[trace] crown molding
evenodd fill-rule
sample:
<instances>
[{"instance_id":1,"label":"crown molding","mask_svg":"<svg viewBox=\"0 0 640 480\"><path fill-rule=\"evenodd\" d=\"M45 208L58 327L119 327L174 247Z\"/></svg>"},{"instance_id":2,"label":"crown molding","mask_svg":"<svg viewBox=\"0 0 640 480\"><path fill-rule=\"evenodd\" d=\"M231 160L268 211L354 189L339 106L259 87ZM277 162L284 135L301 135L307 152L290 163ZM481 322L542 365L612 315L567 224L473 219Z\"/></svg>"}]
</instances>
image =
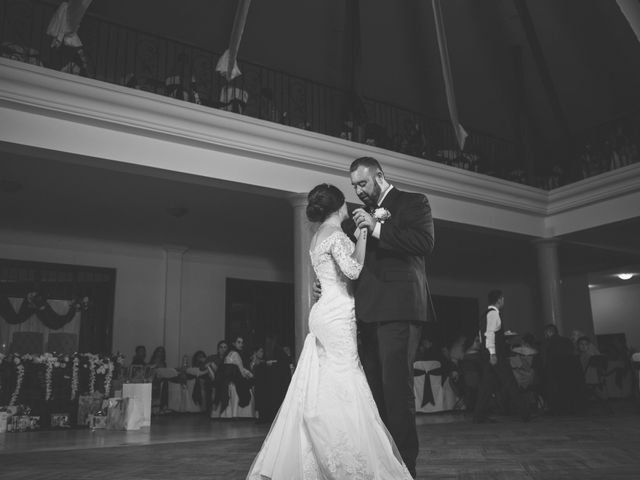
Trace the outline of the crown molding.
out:
<instances>
[{"instance_id":1,"label":"crown molding","mask_svg":"<svg viewBox=\"0 0 640 480\"><path fill-rule=\"evenodd\" d=\"M636 163L570 184L550 191L547 211L547 215L554 215L578 208L640 192L640 163Z\"/></svg>"},{"instance_id":2,"label":"crown molding","mask_svg":"<svg viewBox=\"0 0 640 480\"><path fill-rule=\"evenodd\" d=\"M390 181L400 188L423 193L429 196L437 218L540 237L546 237L612 222L606 212L594 216L585 214L585 208L606 204L619 212L616 219L640 215L634 199L640 195L640 165L636 164L548 192L524 185L369 146L121 86L68 74L0 57L0 113L3 117L3 127L0 131L0 143L59 152L63 156L135 166L260 187L288 193L306 192L317 183L328 181L343 189L349 201L358 202L349 182L347 172L351 160L361 156L373 156L380 160ZM38 135L27 132L24 125L37 129Z\"/></svg>"}]
</instances>

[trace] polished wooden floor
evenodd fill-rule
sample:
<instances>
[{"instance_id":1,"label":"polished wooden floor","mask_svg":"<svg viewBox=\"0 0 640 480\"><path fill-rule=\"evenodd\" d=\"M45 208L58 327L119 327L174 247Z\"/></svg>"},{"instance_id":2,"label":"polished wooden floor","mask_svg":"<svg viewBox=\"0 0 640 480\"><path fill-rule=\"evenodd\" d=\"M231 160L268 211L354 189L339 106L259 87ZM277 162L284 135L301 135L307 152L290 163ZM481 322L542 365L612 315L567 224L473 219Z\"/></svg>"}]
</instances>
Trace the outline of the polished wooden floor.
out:
<instances>
[{"instance_id":1,"label":"polished wooden floor","mask_svg":"<svg viewBox=\"0 0 640 480\"><path fill-rule=\"evenodd\" d=\"M489 479L493 480L534 479L538 480L557 479L640 479L640 415L634 407L614 405L614 413L591 412L587 415L572 417L540 417L526 424L507 417L497 417L498 423L474 424L462 413L421 415L418 419L421 447L418 466L418 479ZM229 480L243 479L269 427L242 420L234 421L212 420L192 413L153 418L152 427L141 431L125 432L99 430L94 432L82 429L0 434L0 479L77 480L165 479L178 480L224 479Z\"/></svg>"}]
</instances>

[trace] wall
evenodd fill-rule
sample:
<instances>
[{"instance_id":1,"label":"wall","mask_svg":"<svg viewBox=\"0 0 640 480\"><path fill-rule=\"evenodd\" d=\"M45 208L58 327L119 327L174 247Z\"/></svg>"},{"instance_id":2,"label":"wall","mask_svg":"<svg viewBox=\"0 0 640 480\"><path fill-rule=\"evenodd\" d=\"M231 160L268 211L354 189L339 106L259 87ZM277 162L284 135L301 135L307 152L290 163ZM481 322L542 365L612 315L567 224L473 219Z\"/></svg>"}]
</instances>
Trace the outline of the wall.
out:
<instances>
[{"instance_id":1,"label":"wall","mask_svg":"<svg viewBox=\"0 0 640 480\"><path fill-rule=\"evenodd\" d=\"M537 290L525 279L505 279L480 278L460 280L455 278L437 277L429 279L431 294L472 298L476 298L481 310L487 306L487 295L491 289L501 289L505 297L505 305L502 316L506 329L522 334L527 333L533 333L539 340L541 336L542 325L538 320L539 316L537 306Z\"/></svg>"},{"instance_id":2,"label":"wall","mask_svg":"<svg viewBox=\"0 0 640 480\"><path fill-rule=\"evenodd\" d=\"M165 291L165 255L161 246L111 242L86 238L57 236L15 231L0 230L0 258L103 267L116 269L113 342L112 352L120 351L130 359L136 345L145 344L149 356L154 347L163 344ZM225 281L227 277L272 281L291 281L291 272L281 273L273 266L278 260L187 251L183 258L180 338L180 355L192 353L199 348L211 354L215 349L215 343L224 337L225 313ZM177 356L168 363L179 361Z\"/></svg>"},{"instance_id":3,"label":"wall","mask_svg":"<svg viewBox=\"0 0 640 480\"><path fill-rule=\"evenodd\" d=\"M591 304L591 298L588 285L589 283L587 275L563 276L561 283L562 317L561 334L569 337L573 330L577 330L594 339L594 322Z\"/></svg>"},{"instance_id":4,"label":"wall","mask_svg":"<svg viewBox=\"0 0 640 480\"><path fill-rule=\"evenodd\" d=\"M630 285L607 288L592 288L590 293L594 324L596 334L626 333L628 347L640 348L640 284L632 284Z\"/></svg>"}]
</instances>

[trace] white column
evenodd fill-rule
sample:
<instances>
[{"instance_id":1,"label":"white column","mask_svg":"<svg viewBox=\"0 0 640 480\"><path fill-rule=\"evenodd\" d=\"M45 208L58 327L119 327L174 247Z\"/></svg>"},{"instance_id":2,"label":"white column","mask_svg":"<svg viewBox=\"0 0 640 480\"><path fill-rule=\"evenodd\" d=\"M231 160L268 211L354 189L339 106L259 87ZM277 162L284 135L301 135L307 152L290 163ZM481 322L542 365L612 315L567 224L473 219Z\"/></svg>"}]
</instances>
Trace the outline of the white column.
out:
<instances>
[{"instance_id":1,"label":"white column","mask_svg":"<svg viewBox=\"0 0 640 480\"><path fill-rule=\"evenodd\" d=\"M542 304L541 308L544 325L549 324L555 324L561 334L566 334L569 332L563 332L559 266L557 250L557 241L552 239L536 240L535 243L538 262L538 272Z\"/></svg>"},{"instance_id":2,"label":"white column","mask_svg":"<svg viewBox=\"0 0 640 480\"><path fill-rule=\"evenodd\" d=\"M289 198L290 202L293 207L294 239L294 280L295 318L294 322L295 328L295 353L298 358L303 346L308 331L308 319L310 308L313 302L312 285L315 277L308 252L313 233L311 224L306 217L307 194L292 194Z\"/></svg>"},{"instance_id":3,"label":"white column","mask_svg":"<svg viewBox=\"0 0 640 480\"><path fill-rule=\"evenodd\" d=\"M168 245L164 246L165 258L165 280L164 315L163 343L166 350L166 355L167 365L174 366L180 365L182 353L182 346L181 295L182 297L182 270L183 256L189 247L182 246Z\"/></svg>"}]
</instances>

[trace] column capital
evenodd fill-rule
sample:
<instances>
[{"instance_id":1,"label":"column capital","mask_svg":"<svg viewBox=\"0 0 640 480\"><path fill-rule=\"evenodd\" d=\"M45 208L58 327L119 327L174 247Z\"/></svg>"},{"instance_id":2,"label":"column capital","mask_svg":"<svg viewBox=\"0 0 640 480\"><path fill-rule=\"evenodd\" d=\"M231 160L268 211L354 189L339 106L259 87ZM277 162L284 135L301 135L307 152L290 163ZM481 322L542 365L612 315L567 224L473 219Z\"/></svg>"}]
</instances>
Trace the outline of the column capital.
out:
<instances>
[{"instance_id":1,"label":"column capital","mask_svg":"<svg viewBox=\"0 0 640 480\"><path fill-rule=\"evenodd\" d=\"M164 246L163 244L163 249L167 254L177 256L181 256L189 250L189 247L184 245L166 244Z\"/></svg>"}]
</instances>

